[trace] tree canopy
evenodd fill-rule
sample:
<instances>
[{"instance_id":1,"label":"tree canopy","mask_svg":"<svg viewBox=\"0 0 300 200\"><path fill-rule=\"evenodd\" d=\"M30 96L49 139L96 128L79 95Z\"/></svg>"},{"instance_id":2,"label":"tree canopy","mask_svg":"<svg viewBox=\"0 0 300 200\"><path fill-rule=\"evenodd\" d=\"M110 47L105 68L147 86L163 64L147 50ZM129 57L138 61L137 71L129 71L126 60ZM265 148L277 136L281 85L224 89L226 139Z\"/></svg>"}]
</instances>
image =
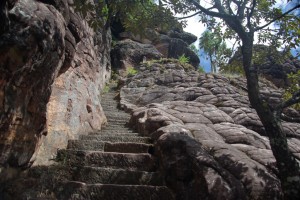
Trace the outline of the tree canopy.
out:
<instances>
[{"instance_id":1,"label":"tree canopy","mask_svg":"<svg viewBox=\"0 0 300 200\"><path fill-rule=\"evenodd\" d=\"M103 0L94 1L82 0L74 0L75 10L83 15L83 17L87 18L91 26L94 28L105 25L109 26L111 21L114 19L120 20L125 29L135 33L143 34L146 28L157 28L161 30L161 31L168 30L171 28L175 28L182 29L182 24L177 21L173 14L170 10L156 4L154 0L113 0L115 1Z\"/></svg>"},{"instance_id":2,"label":"tree canopy","mask_svg":"<svg viewBox=\"0 0 300 200\"><path fill-rule=\"evenodd\" d=\"M199 43L199 47L203 49L209 58L211 66L211 72L217 72L217 71L220 66L225 64L227 60L231 55L231 51L227 46L225 42L220 35L213 32L208 29L202 33Z\"/></svg>"}]
</instances>

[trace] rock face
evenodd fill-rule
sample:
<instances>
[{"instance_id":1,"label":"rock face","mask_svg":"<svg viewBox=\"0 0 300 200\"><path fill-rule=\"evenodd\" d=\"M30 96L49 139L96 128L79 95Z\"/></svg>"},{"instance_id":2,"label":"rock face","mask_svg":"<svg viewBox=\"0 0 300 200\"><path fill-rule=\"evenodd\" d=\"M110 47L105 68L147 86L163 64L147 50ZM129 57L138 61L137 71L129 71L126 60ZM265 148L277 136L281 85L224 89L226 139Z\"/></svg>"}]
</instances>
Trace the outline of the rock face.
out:
<instances>
[{"instance_id":1,"label":"rock face","mask_svg":"<svg viewBox=\"0 0 300 200\"><path fill-rule=\"evenodd\" d=\"M120 74L126 69L130 67L133 67L137 65L145 59L148 60L156 59L160 59L163 55L151 44L143 44L129 39L125 39L120 41L116 44L111 52L112 64L118 70Z\"/></svg>"},{"instance_id":2,"label":"rock face","mask_svg":"<svg viewBox=\"0 0 300 200\"><path fill-rule=\"evenodd\" d=\"M246 91L246 84L244 78L229 78L215 74L200 74L194 70L186 71L179 64L173 63L162 64L156 63L147 67L142 65L138 74L127 80L127 86L121 89L121 103L124 108L132 112L131 125L146 136L150 136L156 142L155 151L162 165L161 169L165 175L167 184L176 194L178 199L279 199L283 196L276 166L276 162L271 150L268 139L265 135L263 127L254 109L250 106ZM296 158L300 161L299 137L300 124L283 122L288 139L289 146ZM261 94L274 105L280 102L281 92L268 81L263 81L261 85Z\"/></svg>"},{"instance_id":3,"label":"rock face","mask_svg":"<svg viewBox=\"0 0 300 200\"><path fill-rule=\"evenodd\" d=\"M8 12L9 29L5 30L0 36L0 161L1 167L25 167L31 164L37 158L36 164L47 164L57 149L65 147L69 138L75 138L78 132L99 129L106 120L101 108L99 95L105 81L109 79L110 65L109 53L110 49L110 31L103 29L101 33L95 33L84 20L79 17L70 6L73 2L65 0L57 0L51 1L43 0L39 1L19 0Z\"/></svg>"},{"instance_id":4,"label":"rock face","mask_svg":"<svg viewBox=\"0 0 300 200\"><path fill-rule=\"evenodd\" d=\"M112 66L117 69L121 69L125 70L129 66L133 67L138 65L142 61L145 55L146 60L153 59L157 59L162 57L167 58L178 58L183 55L189 58L189 63L196 68L198 68L200 62L199 58L189 47L189 45L196 41L197 37L189 33L181 31L176 30L172 30L167 33L159 33L158 31L147 29L145 32L145 36L135 35L129 32L122 32L117 35L121 40L117 42L111 53L112 59Z\"/></svg>"}]
</instances>

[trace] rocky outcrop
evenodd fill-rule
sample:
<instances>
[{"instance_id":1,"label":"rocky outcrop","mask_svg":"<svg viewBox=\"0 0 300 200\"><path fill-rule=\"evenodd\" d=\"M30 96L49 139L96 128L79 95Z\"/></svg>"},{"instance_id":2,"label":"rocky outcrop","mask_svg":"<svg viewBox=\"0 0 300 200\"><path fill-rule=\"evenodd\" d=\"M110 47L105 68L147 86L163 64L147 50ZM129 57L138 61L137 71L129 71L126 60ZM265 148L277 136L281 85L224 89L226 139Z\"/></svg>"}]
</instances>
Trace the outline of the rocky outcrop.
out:
<instances>
[{"instance_id":1,"label":"rocky outcrop","mask_svg":"<svg viewBox=\"0 0 300 200\"><path fill-rule=\"evenodd\" d=\"M149 136L156 142L155 151L162 165L161 170L165 175L167 184L176 194L178 199L199 199L203 198L214 199L279 199L283 196L276 166L276 162L269 144L269 140L265 136L264 129L254 109L250 107L247 95L245 79L241 78L229 78L215 74L200 74L193 70L187 71L177 63L155 63L150 66L140 66L140 72L127 80L127 86L121 89L121 103L124 108L132 112L131 125L144 135ZM300 135L300 124L283 122L288 139L290 149L296 158L300 161L300 151L298 147ZM268 81L262 81L261 86L261 92L264 98L275 105L281 101L281 92Z\"/></svg>"},{"instance_id":2,"label":"rocky outcrop","mask_svg":"<svg viewBox=\"0 0 300 200\"><path fill-rule=\"evenodd\" d=\"M117 43L112 50L111 53L112 66L115 66L115 68L121 75L125 75L126 69L132 67L136 66L144 60L160 59L163 56L153 45L149 44L143 44L129 39L125 39L118 42Z\"/></svg>"},{"instance_id":3,"label":"rocky outcrop","mask_svg":"<svg viewBox=\"0 0 300 200\"><path fill-rule=\"evenodd\" d=\"M99 94L106 80L110 78L110 59L109 55L110 47L110 31L104 29L100 32L95 32L88 25L74 10L70 5L74 1L60 0L48 1L44 0L38 1L19 0L8 12L9 29L5 30L0 36L0 161L1 169L3 173L3 167L26 167L36 160L36 164L47 164L54 155L58 148L66 147L68 138L76 138L79 132L101 129L101 125L106 122L100 103Z\"/></svg>"},{"instance_id":4,"label":"rocky outcrop","mask_svg":"<svg viewBox=\"0 0 300 200\"><path fill-rule=\"evenodd\" d=\"M189 63L196 68L198 68L200 61L199 57L189 48L189 45L196 41L197 37L189 33L183 31L177 30L172 30L167 33L161 33L155 30L147 29L143 36L139 35L132 34L131 32L122 32L117 35L121 40L118 42L116 44L112 51L112 66L117 69L121 68L125 69L127 65L128 66L137 66L142 60L141 54L145 56L148 60L152 58L156 59L161 57L168 58L178 58L183 55L189 58ZM157 57L157 51L158 51L161 55ZM141 49L142 46L145 49ZM138 54L135 56L133 55Z\"/></svg>"}]
</instances>

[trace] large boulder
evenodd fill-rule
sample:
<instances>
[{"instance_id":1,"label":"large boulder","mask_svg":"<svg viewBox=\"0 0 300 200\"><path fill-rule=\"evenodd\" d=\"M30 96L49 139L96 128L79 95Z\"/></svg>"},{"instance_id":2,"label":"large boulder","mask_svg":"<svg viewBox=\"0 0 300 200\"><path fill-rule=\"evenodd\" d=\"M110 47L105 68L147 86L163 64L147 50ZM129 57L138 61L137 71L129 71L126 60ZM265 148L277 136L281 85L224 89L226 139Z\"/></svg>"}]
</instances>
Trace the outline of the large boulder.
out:
<instances>
[{"instance_id":1,"label":"large boulder","mask_svg":"<svg viewBox=\"0 0 300 200\"><path fill-rule=\"evenodd\" d=\"M87 22L74 12L73 8L69 5L74 2L68 0L40 1L19 0L10 10L0 10L1 14L9 23L9 28L0 33L0 168L1 176L4 177L5 169L12 167L20 168L30 166L35 160L35 164L48 164L55 155L57 149L66 147L68 139L77 137L79 133L101 129L102 124L106 122L100 103L99 95L104 84L110 77L110 31L103 28L101 32L96 32L88 26Z\"/></svg>"},{"instance_id":2,"label":"large boulder","mask_svg":"<svg viewBox=\"0 0 300 200\"><path fill-rule=\"evenodd\" d=\"M151 29L146 29L143 35L135 34L131 32L125 31L115 32L117 38L122 41L124 40L126 41L131 40L144 46L148 49L148 45L154 45L157 50L161 53L163 57L168 58L178 58L183 55L189 58L189 63L197 69L200 63L200 60L197 54L189 48L189 45L196 41L197 37L190 33L177 29L171 30L166 33ZM119 41L114 49L113 48L112 54L113 66L125 66L124 61L120 63L119 58L125 60L120 55L120 46ZM111 25L114 27L118 25L119 28L121 25L115 22ZM126 54L130 54L130 50L124 47L123 54L125 53L125 48L129 52ZM153 57L150 52L149 58ZM119 31L123 29L118 28ZM142 61L139 58L138 61ZM136 64L136 62L133 63Z\"/></svg>"},{"instance_id":3,"label":"large boulder","mask_svg":"<svg viewBox=\"0 0 300 200\"><path fill-rule=\"evenodd\" d=\"M143 44L129 39L125 39L125 40L118 41L117 43L112 50L111 53L112 66L119 71L120 74L123 74L126 70L127 68L136 66L144 60L159 59L163 56L162 55L153 45L149 44Z\"/></svg>"},{"instance_id":4,"label":"large boulder","mask_svg":"<svg viewBox=\"0 0 300 200\"><path fill-rule=\"evenodd\" d=\"M175 38L183 40L183 41L189 45L190 45L195 42L197 41L197 37L194 35L190 33L183 31L176 30L173 30L169 31L167 35L171 38Z\"/></svg>"},{"instance_id":5,"label":"large boulder","mask_svg":"<svg viewBox=\"0 0 300 200\"><path fill-rule=\"evenodd\" d=\"M192 51L186 43L181 39L176 38L172 38L170 41L168 48L168 58L178 58L183 55L189 58L189 63L195 67L197 69L200 63L200 59L199 59L198 55L196 55L194 51Z\"/></svg>"}]
</instances>

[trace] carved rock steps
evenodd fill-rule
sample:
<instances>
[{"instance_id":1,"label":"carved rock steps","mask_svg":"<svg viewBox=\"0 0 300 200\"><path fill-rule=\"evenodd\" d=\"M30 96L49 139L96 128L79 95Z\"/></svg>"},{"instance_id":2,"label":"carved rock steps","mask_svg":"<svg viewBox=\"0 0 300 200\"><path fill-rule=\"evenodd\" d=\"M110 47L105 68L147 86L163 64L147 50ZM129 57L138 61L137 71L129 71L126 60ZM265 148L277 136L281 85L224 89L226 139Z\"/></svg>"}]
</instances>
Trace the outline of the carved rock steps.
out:
<instances>
[{"instance_id":1,"label":"carved rock steps","mask_svg":"<svg viewBox=\"0 0 300 200\"><path fill-rule=\"evenodd\" d=\"M116 94L112 91L105 94L103 98L101 104L106 114L108 121L108 126L99 132L91 133L87 135L81 135L78 140L69 140L67 149L58 150L57 159L65 164L74 168L72 180L65 182L58 190L58 199L99 199L110 200L121 199L125 200L164 199L174 199L173 195L167 187L163 186L164 184L162 176L156 171L158 167L157 159L150 154L153 150L153 146L149 137L142 137L125 126L129 120L130 115L117 109L117 102L113 100Z\"/></svg>"}]
</instances>

